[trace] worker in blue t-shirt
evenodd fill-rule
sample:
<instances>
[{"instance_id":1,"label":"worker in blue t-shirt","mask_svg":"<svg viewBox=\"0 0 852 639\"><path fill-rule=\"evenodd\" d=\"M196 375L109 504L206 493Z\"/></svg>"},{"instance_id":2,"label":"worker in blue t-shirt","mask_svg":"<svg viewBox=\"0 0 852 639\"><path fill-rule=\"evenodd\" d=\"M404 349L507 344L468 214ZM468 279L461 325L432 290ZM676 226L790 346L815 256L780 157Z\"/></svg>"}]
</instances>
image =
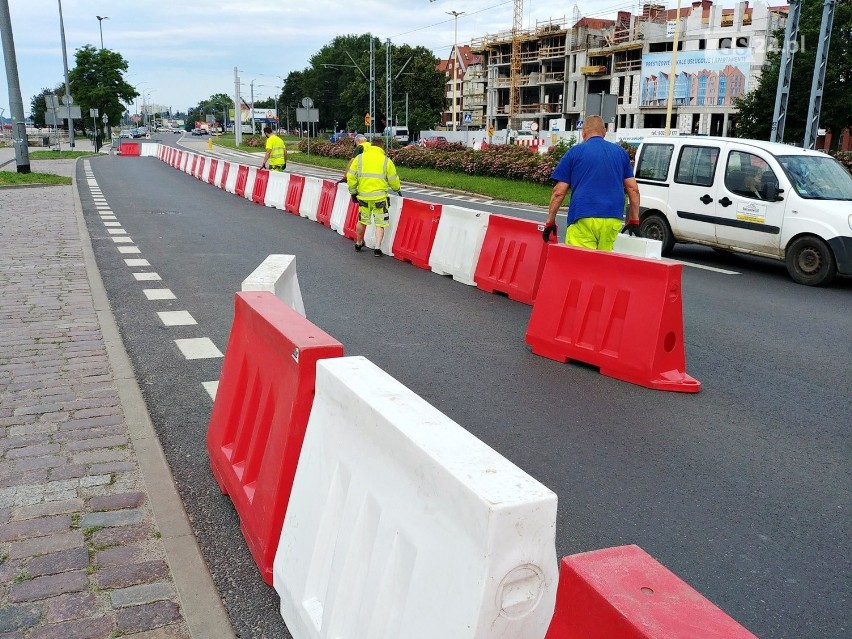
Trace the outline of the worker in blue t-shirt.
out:
<instances>
[{"instance_id":1,"label":"worker in blue t-shirt","mask_svg":"<svg viewBox=\"0 0 852 639\"><path fill-rule=\"evenodd\" d=\"M640 194L628 155L623 148L604 139L606 129L601 116L588 116L582 128L583 143L573 147L562 157L551 177L557 182L553 189L543 236L546 243L557 230L555 220L559 208L562 204L570 187L572 194L568 210L568 227L565 240L567 245L611 251L620 229L631 235L639 236L639 212ZM624 224L624 200L625 190L629 200L628 220Z\"/></svg>"}]
</instances>

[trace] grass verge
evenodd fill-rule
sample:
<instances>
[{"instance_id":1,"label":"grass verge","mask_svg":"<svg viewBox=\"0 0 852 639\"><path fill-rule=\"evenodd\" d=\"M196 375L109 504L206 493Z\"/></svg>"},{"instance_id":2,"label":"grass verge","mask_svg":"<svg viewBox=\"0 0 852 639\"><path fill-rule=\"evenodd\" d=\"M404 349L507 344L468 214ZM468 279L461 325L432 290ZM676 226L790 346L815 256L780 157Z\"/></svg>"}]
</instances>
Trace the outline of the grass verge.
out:
<instances>
[{"instance_id":1,"label":"grass verge","mask_svg":"<svg viewBox=\"0 0 852 639\"><path fill-rule=\"evenodd\" d=\"M29 151L29 158L33 160L71 159L100 155L89 151Z\"/></svg>"},{"instance_id":2,"label":"grass verge","mask_svg":"<svg viewBox=\"0 0 852 639\"><path fill-rule=\"evenodd\" d=\"M32 184L57 185L69 185L73 182L70 177L61 176L52 174L31 172L32 173L20 173L9 171L0 171L0 186L14 186Z\"/></svg>"}]
</instances>

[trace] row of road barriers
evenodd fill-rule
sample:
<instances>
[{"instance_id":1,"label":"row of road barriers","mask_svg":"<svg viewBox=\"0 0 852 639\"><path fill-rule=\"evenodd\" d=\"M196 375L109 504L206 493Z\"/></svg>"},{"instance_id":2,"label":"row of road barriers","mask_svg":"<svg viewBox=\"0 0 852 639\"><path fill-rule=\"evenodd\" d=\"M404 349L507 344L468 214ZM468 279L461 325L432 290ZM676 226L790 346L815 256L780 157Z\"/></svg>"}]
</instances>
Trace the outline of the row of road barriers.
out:
<instances>
[{"instance_id":1,"label":"row of road barriers","mask_svg":"<svg viewBox=\"0 0 852 639\"><path fill-rule=\"evenodd\" d=\"M293 256L271 256L248 277L236 297L234 320L208 431L207 445L214 476L237 508L246 542L265 579L280 595L282 616L294 638L366 637L375 638L650 639L670 638L751 639L755 637L636 545L570 555L557 566L555 550L556 495L363 357L344 357L343 345L306 319ZM608 357L601 370L619 359L622 328L651 333L643 352L625 356L653 361L630 381L659 388L697 383L682 372L682 317L680 313L680 264L543 244L539 224L489 215L395 197L389 245L397 258L447 274L469 273L468 283L505 292L533 307L526 340L553 359ZM302 215L351 238L357 211L342 184L204 159L202 166L186 152L164 147L159 158L223 189L234 174L233 189L247 199ZM609 284L595 273L638 268L635 285ZM445 234L447 247L435 252ZM306 190L311 205L300 204Z\"/></svg>"}]
</instances>

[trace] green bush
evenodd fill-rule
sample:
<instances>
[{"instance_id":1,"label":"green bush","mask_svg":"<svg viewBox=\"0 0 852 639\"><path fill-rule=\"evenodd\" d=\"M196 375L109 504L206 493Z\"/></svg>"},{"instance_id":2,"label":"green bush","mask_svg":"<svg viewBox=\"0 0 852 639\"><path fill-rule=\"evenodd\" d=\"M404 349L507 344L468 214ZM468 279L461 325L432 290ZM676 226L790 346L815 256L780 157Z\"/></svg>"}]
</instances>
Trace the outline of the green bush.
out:
<instances>
[{"instance_id":1,"label":"green bush","mask_svg":"<svg viewBox=\"0 0 852 639\"><path fill-rule=\"evenodd\" d=\"M834 154L834 157L852 174L852 152L846 151L841 151Z\"/></svg>"}]
</instances>

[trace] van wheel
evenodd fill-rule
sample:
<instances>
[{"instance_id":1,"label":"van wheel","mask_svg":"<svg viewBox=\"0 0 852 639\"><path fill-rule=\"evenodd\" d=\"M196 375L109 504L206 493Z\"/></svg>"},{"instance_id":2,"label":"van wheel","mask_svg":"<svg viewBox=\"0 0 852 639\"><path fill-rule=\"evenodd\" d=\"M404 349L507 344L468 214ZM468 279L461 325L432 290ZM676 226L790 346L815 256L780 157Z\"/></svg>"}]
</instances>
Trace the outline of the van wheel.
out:
<instances>
[{"instance_id":1,"label":"van wheel","mask_svg":"<svg viewBox=\"0 0 852 639\"><path fill-rule=\"evenodd\" d=\"M820 286L828 284L833 280L836 274L836 260L830 247L821 239L813 236L805 236L797 239L788 246L786 252L786 266L791 277L796 283L812 286Z\"/></svg>"},{"instance_id":2,"label":"van wheel","mask_svg":"<svg viewBox=\"0 0 852 639\"><path fill-rule=\"evenodd\" d=\"M641 221L640 228L640 235L645 238L657 240L662 243L661 252L663 256L669 255L675 243L673 235L667 220L662 216L658 214L649 214Z\"/></svg>"}]
</instances>

